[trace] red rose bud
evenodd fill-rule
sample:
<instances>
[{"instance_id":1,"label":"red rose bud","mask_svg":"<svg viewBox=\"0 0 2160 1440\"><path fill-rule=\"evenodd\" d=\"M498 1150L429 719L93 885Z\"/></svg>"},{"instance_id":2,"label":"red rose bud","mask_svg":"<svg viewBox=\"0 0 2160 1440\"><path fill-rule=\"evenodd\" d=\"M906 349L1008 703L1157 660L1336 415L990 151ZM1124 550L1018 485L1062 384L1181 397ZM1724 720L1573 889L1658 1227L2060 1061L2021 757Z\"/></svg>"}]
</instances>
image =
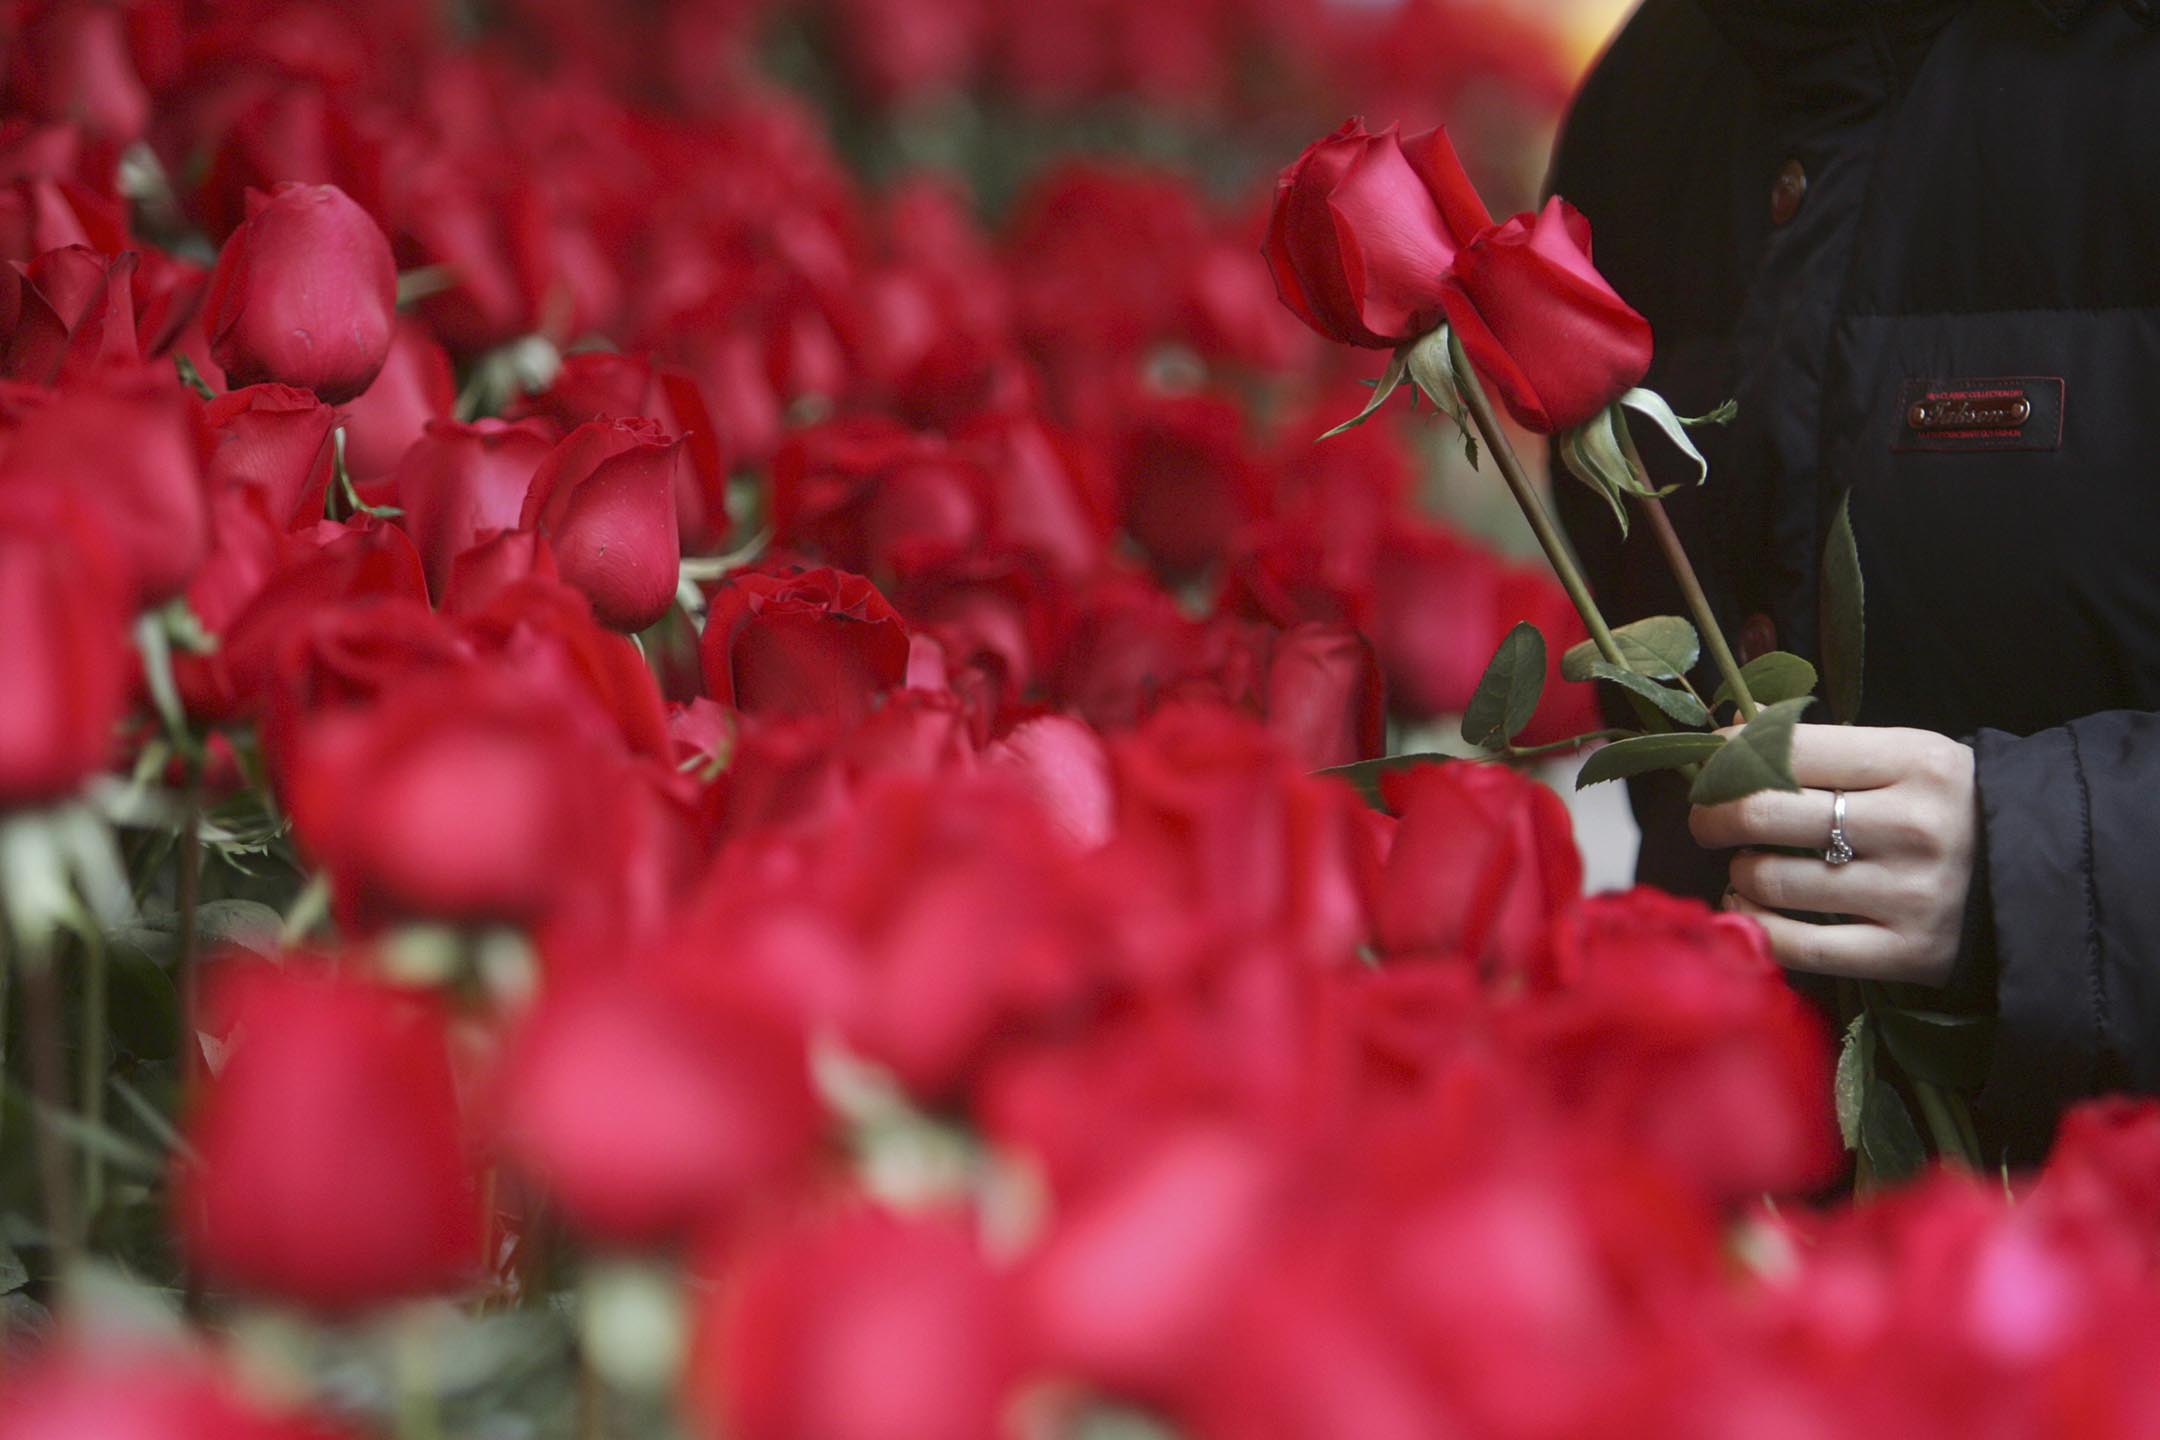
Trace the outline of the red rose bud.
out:
<instances>
[{"instance_id":1,"label":"red rose bud","mask_svg":"<svg viewBox=\"0 0 2160 1440\"><path fill-rule=\"evenodd\" d=\"M1624 302L1591 264L1589 224L1574 208L1556 196L1538 213L1519 215L1475 238L1461 250L1443 292L1445 313L1473 366L1520 424L1539 434L1555 434L1586 422L1639 383L1649 368L1653 348L1650 324Z\"/></svg>"},{"instance_id":2,"label":"red rose bud","mask_svg":"<svg viewBox=\"0 0 2160 1440\"><path fill-rule=\"evenodd\" d=\"M334 458L331 436L338 414L307 391L283 385L260 385L234 390L208 403L204 415L217 441L207 473L213 495L232 485L247 485L263 491L271 517L289 530L323 519L325 495L332 477Z\"/></svg>"},{"instance_id":3,"label":"red rose bud","mask_svg":"<svg viewBox=\"0 0 2160 1440\"><path fill-rule=\"evenodd\" d=\"M455 557L491 533L518 528L534 473L549 452L552 432L540 421L509 423L485 418L471 425L444 419L427 424L423 437L408 449L396 467L394 485L395 502L404 512L402 523L419 551L431 593L441 595Z\"/></svg>"},{"instance_id":4,"label":"red rose bud","mask_svg":"<svg viewBox=\"0 0 2160 1440\"><path fill-rule=\"evenodd\" d=\"M907 628L886 598L864 577L829 568L784 574L754 572L731 575L712 601L701 643L701 657L709 696L743 711L766 715L818 715L849 721L867 714L879 695L904 683L910 646Z\"/></svg>"},{"instance_id":5,"label":"red rose bud","mask_svg":"<svg viewBox=\"0 0 2160 1440\"><path fill-rule=\"evenodd\" d=\"M226 240L212 278L206 316L213 358L235 386L275 381L312 390L326 403L339 404L361 395L377 377L388 357L396 308L397 274L388 241L372 217L335 186L285 183L266 196L250 195L250 218Z\"/></svg>"},{"instance_id":6,"label":"red rose bud","mask_svg":"<svg viewBox=\"0 0 2160 1440\"><path fill-rule=\"evenodd\" d=\"M1355 119L1311 146L1280 176L1264 251L1282 302L1320 334L1337 342L1388 349L1422 335L1440 324L1444 278L1459 249L1492 222L1442 129L1403 139L1392 129L1373 136Z\"/></svg>"},{"instance_id":7,"label":"red rose bud","mask_svg":"<svg viewBox=\"0 0 2160 1440\"><path fill-rule=\"evenodd\" d=\"M1549 922L1581 894L1582 864L1565 806L1552 789L1504 767L1458 762L1414 767L1385 778L1384 794L1401 816L1375 906L1375 940L1384 954L1459 958L1488 970L1527 965Z\"/></svg>"},{"instance_id":8,"label":"red rose bud","mask_svg":"<svg viewBox=\"0 0 2160 1440\"><path fill-rule=\"evenodd\" d=\"M330 1440L342 1433L313 1418L278 1414L260 1407L209 1366L185 1352L87 1339L59 1345L19 1365L0 1366L0 1393L7 1401L0 1413L0 1440Z\"/></svg>"},{"instance_id":9,"label":"red rose bud","mask_svg":"<svg viewBox=\"0 0 2160 1440\"><path fill-rule=\"evenodd\" d=\"M566 432L589 421L616 416L647 417L657 424L665 437L685 441L684 461L677 469L675 493L681 537L689 553L706 553L724 542L730 525L726 507L728 455L696 380L684 371L639 356L610 351L585 351L566 356L549 389L516 402L505 414L513 419L537 416L549 419Z\"/></svg>"},{"instance_id":10,"label":"red rose bud","mask_svg":"<svg viewBox=\"0 0 2160 1440\"><path fill-rule=\"evenodd\" d=\"M524 501L519 528L537 529L549 537L562 578L589 596L597 618L610 628L634 634L665 616L677 593L680 553L675 488L683 442L667 440L652 421L603 419L581 425L562 440L537 468Z\"/></svg>"},{"instance_id":11,"label":"red rose bud","mask_svg":"<svg viewBox=\"0 0 2160 1440\"><path fill-rule=\"evenodd\" d=\"M703 1324L694 1388L709 1416L704 1434L739 1440L987 1440L1007 1432L1003 1417L1017 1369L1013 1317L1004 1284L982 1259L966 1226L940 1218L901 1220L866 1212L775 1237L748 1255L714 1296Z\"/></svg>"},{"instance_id":12,"label":"red rose bud","mask_svg":"<svg viewBox=\"0 0 2160 1440\"><path fill-rule=\"evenodd\" d=\"M189 1258L210 1284L335 1312L456 1287L476 1270L480 1254L480 1211L474 1174L463 1140L443 1018L426 999L297 959L283 967L251 966L229 973L213 994L205 1028L230 1045L224 1063L206 1083L185 1131L193 1161L181 1163L174 1186L178 1228Z\"/></svg>"},{"instance_id":13,"label":"red rose bud","mask_svg":"<svg viewBox=\"0 0 2160 1440\"><path fill-rule=\"evenodd\" d=\"M810 1166L823 1132L823 1114L811 1089L806 1041L799 1027L763 1005L717 991L705 982L693 993L673 994L639 978L612 973L547 994L519 1034L502 1077L503 1132L509 1153L562 1204L573 1223L591 1237L628 1244L672 1240L729 1215L765 1187L783 1186Z\"/></svg>"},{"instance_id":14,"label":"red rose bud","mask_svg":"<svg viewBox=\"0 0 2160 1440\"><path fill-rule=\"evenodd\" d=\"M101 533L81 510L63 504L39 519L13 513L0 529L0 615L6 615L8 637L0 649L0 811L47 803L73 794L87 777L104 767L136 663L127 635L127 588Z\"/></svg>"}]
</instances>

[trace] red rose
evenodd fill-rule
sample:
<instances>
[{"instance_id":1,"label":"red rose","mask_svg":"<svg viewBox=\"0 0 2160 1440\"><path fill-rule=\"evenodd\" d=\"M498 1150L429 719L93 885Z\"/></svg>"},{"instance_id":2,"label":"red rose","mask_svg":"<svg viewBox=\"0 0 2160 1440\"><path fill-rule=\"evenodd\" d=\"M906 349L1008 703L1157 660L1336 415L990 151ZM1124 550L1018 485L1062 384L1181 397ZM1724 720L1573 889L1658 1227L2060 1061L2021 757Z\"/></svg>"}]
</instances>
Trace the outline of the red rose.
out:
<instances>
[{"instance_id":1,"label":"red rose","mask_svg":"<svg viewBox=\"0 0 2160 1440\"><path fill-rule=\"evenodd\" d=\"M384 366L364 393L342 407L347 435L345 455L348 472L357 484L391 476L406 451L420 439L431 421L450 419L456 399L455 378L447 352L413 321L398 320Z\"/></svg>"},{"instance_id":2,"label":"red rose","mask_svg":"<svg viewBox=\"0 0 2160 1440\"><path fill-rule=\"evenodd\" d=\"M657 424L665 437L684 441L684 459L677 471L675 494L680 532L686 553L707 553L725 541L730 526L726 503L728 455L696 380L682 370L641 357L609 351L584 351L567 356L548 390L516 402L506 413L509 418L544 416L566 431L602 417L645 417Z\"/></svg>"},{"instance_id":3,"label":"red rose","mask_svg":"<svg viewBox=\"0 0 2160 1440\"><path fill-rule=\"evenodd\" d=\"M0 1440L329 1440L341 1433L311 1418L277 1415L258 1406L215 1370L187 1354L146 1345L87 1339L62 1343L23 1363L0 1366L0 1391L8 1401L0 1416Z\"/></svg>"},{"instance_id":4,"label":"red rose","mask_svg":"<svg viewBox=\"0 0 2160 1440\"><path fill-rule=\"evenodd\" d=\"M364 917L419 916L455 921L534 922L564 900L572 881L590 862L586 850L615 777L603 766L607 751L594 743L595 714L561 694L491 668L411 674L377 705L307 720L288 776L294 827L308 850L328 873L341 903Z\"/></svg>"},{"instance_id":5,"label":"red rose","mask_svg":"<svg viewBox=\"0 0 2160 1440\"><path fill-rule=\"evenodd\" d=\"M126 584L101 533L81 511L61 507L39 520L14 515L0 529L0 615L5 615L9 638L0 647L0 812L65 798L106 764L136 664L127 636Z\"/></svg>"},{"instance_id":6,"label":"red rose","mask_svg":"<svg viewBox=\"0 0 2160 1440\"><path fill-rule=\"evenodd\" d=\"M248 485L264 492L270 516L288 529L321 521L334 461L331 434L337 423L337 413L308 392L283 385L267 384L236 389L208 403L204 414L217 443L207 473L213 494L231 485Z\"/></svg>"},{"instance_id":7,"label":"red rose","mask_svg":"<svg viewBox=\"0 0 2160 1440\"><path fill-rule=\"evenodd\" d=\"M207 441L198 400L166 374L147 369L88 377L52 394L31 399L0 441L0 491L12 506L56 489L70 493L95 512L133 584L133 608L152 606L180 593L210 548L209 519L202 469Z\"/></svg>"},{"instance_id":8,"label":"red rose","mask_svg":"<svg viewBox=\"0 0 2160 1440\"><path fill-rule=\"evenodd\" d=\"M1499 601L1504 569L1491 552L1438 523L1405 520L1394 522L1381 541L1374 564L1372 638L1385 674L1390 707L1400 715L1418 719L1463 712L1494 650L1514 621L1502 619Z\"/></svg>"},{"instance_id":9,"label":"red rose","mask_svg":"<svg viewBox=\"0 0 2160 1440\"><path fill-rule=\"evenodd\" d=\"M1472 364L1520 424L1539 434L1555 434L1588 421L1643 380L1653 355L1649 322L1625 303L1591 264L1589 222L1571 206L1556 196L1536 215L1521 214L1469 241L1458 255L1442 293L1446 315Z\"/></svg>"},{"instance_id":10,"label":"red rose","mask_svg":"<svg viewBox=\"0 0 2160 1440\"><path fill-rule=\"evenodd\" d=\"M548 993L520 1031L502 1077L503 1133L511 1155L562 1203L573 1223L594 1238L632 1244L680 1238L707 1222L727 1219L763 1188L781 1188L807 1170L820 1142L824 1116L811 1089L806 1039L796 1024L744 998L681 986L665 988L618 972Z\"/></svg>"},{"instance_id":11,"label":"red rose","mask_svg":"<svg viewBox=\"0 0 2160 1440\"><path fill-rule=\"evenodd\" d=\"M1397 956L1453 956L1489 969L1523 965L1540 942L1547 924L1579 896L1583 867L1564 803L1549 787L1503 766L1466 761L1413 767L1387 776L1385 794L1400 817L1374 914L1376 940L1382 950Z\"/></svg>"},{"instance_id":12,"label":"red rose","mask_svg":"<svg viewBox=\"0 0 2160 1440\"><path fill-rule=\"evenodd\" d=\"M27 112L42 119L76 122L97 138L122 144L140 138L150 113L150 101L129 45L128 6L97 0L62 0L31 11L37 18L12 38L11 98Z\"/></svg>"},{"instance_id":13,"label":"red rose","mask_svg":"<svg viewBox=\"0 0 2160 1440\"><path fill-rule=\"evenodd\" d=\"M387 238L371 216L335 186L286 183L265 196L250 196L250 218L226 240L213 275L206 308L213 357L235 386L274 381L312 390L327 404L339 404L361 395L376 378L388 357L396 309L397 273Z\"/></svg>"},{"instance_id":14,"label":"red rose","mask_svg":"<svg viewBox=\"0 0 2160 1440\"><path fill-rule=\"evenodd\" d=\"M475 1272L480 1259L480 1212L475 1176L463 1142L443 1018L416 994L297 959L281 967L250 965L223 977L204 1027L231 1045L223 1064L206 1083L185 1129L193 1160L182 1162L175 1179L176 1222L189 1258L209 1283L338 1312L454 1287Z\"/></svg>"},{"instance_id":15,"label":"red rose","mask_svg":"<svg viewBox=\"0 0 2160 1440\"><path fill-rule=\"evenodd\" d=\"M987 532L988 474L947 444L880 417L866 415L799 431L784 442L771 471L774 536L782 546L814 553L840 567L887 577L896 569L915 569L956 557L980 546Z\"/></svg>"},{"instance_id":16,"label":"red rose","mask_svg":"<svg viewBox=\"0 0 2160 1440\"><path fill-rule=\"evenodd\" d=\"M1379 756L1384 748L1385 720L1381 677L1370 646L1357 632L1340 625L1304 624L1281 634L1273 643L1265 682L1267 729L1283 742L1301 765L1313 769L1349 764Z\"/></svg>"},{"instance_id":17,"label":"red rose","mask_svg":"<svg viewBox=\"0 0 2160 1440\"><path fill-rule=\"evenodd\" d=\"M1280 175L1264 252L1283 303L1320 334L1338 342L1377 348L1395 347L1435 328L1441 320L1443 281L1462 246L1492 223L1442 129L1401 140L1394 129L1373 136L1355 119L1311 146Z\"/></svg>"},{"instance_id":18,"label":"red rose","mask_svg":"<svg viewBox=\"0 0 2160 1440\"><path fill-rule=\"evenodd\" d=\"M699 1372L692 1382L710 1416L705 1433L740 1440L990 1440L1007 1432L1004 1419L1017 1360L1006 1289L978 1252L968 1227L939 1217L903 1220L865 1211L775 1236L745 1257L713 1295L702 1329Z\"/></svg>"},{"instance_id":19,"label":"red rose","mask_svg":"<svg viewBox=\"0 0 2160 1440\"><path fill-rule=\"evenodd\" d=\"M1829 1051L1821 1026L1787 984L1754 923L1662 892L1640 889L1585 899L1551 926L1548 952L1526 972L1536 988L1530 1000L1505 1011L1503 1032L1530 1061L1529 1071L1549 1087L1560 1111L1719 1202L1757 1193L1801 1193L1832 1178L1838 1161L1837 1137L1824 1098L1830 1079Z\"/></svg>"},{"instance_id":20,"label":"red rose","mask_svg":"<svg viewBox=\"0 0 2160 1440\"><path fill-rule=\"evenodd\" d=\"M712 600L701 644L701 659L710 697L747 712L774 715L825 715L848 720L866 714L880 694L900 685L907 675L909 631L885 597L863 577L829 568L783 574L758 572L732 574Z\"/></svg>"},{"instance_id":21,"label":"red rose","mask_svg":"<svg viewBox=\"0 0 2160 1440\"><path fill-rule=\"evenodd\" d=\"M632 634L657 622L675 602L680 555L675 489L683 442L667 440L651 421L602 419L578 426L549 453L533 474L519 520L520 528L539 530L548 535L562 579L587 594L601 623Z\"/></svg>"},{"instance_id":22,"label":"red rose","mask_svg":"<svg viewBox=\"0 0 2160 1440\"><path fill-rule=\"evenodd\" d=\"M536 469L551 450L551 433L543 422L532 420L513 423L484 419L470 425L448 420L433 421L397 464L394 485L395 500L404 513L402 523L420 552L430 591L440 596L456 556L493 532L518 528Z\"/></svg>"},{"instance_id":23,"label":"red rose","mask_svg":"<svg viewBox=\"0 0 2160 1440\"><path fill-rule=\"evenodd\" d=\"M1242 409L1215 394L1152 399L1135 404L1117 454L1117 479L1121 516L1128 531L1161 570L1182 577L1204 570L1225 556L1234 532L1265 511L1273 487L1264 463L1248 443Z\"/></svg>"}]
</instances>

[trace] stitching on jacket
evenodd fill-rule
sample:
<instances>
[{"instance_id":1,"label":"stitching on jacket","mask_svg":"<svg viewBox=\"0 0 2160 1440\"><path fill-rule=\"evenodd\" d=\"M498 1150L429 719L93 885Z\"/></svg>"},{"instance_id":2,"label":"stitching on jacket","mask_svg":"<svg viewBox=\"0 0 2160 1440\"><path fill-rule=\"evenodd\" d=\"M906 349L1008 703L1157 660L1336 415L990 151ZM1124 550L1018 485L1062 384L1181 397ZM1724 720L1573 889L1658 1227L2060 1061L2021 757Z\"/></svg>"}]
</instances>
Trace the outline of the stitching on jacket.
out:
<instances>
[{"instance_id":1,"label":"stitching on jacket","mask_svg":"<svg viewBox=\"0 0 2160 1440\"><path fill-rule=\"evenodd\" d=\"M2097 1089L2107 1046L2106 1016L2108 1007L2101 938L2093 835L2091 791L2075 724L2066 728L2080 800L2083 884L2086 915L2085 957L2093 1030L2090 1071L2084 1091L2088 1094Z\"/></svg>"}]
</instances>

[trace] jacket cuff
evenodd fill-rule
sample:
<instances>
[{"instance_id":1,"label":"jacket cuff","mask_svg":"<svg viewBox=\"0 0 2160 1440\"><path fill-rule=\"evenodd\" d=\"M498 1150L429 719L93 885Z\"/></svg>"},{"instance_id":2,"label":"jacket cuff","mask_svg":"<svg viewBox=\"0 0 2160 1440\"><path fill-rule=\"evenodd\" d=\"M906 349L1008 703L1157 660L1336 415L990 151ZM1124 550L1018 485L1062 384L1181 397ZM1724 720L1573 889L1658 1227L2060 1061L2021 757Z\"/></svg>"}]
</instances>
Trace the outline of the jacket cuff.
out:
<instances>
[{"instance_id":1,"label":"jacket cuff","mask_svg":"<svg viewBox=\"0 0 2160 1440\"><path fill-rule=\"evenodd\" d=\"M1974 739L1981 829L1985 836L1985 886L1997 968L1996 996L1999 1019L1988 1078L1976 1102L1995 1149L2016 1164L2037 1162L2047 1150L2057 1116L2070 1102L2089 1091L2101 1046L2101 1016L2087 941L2092 934L2090 795L2075 735L2066 727L2022 738L1985 730Z\"/></svg>"}]
</instances>

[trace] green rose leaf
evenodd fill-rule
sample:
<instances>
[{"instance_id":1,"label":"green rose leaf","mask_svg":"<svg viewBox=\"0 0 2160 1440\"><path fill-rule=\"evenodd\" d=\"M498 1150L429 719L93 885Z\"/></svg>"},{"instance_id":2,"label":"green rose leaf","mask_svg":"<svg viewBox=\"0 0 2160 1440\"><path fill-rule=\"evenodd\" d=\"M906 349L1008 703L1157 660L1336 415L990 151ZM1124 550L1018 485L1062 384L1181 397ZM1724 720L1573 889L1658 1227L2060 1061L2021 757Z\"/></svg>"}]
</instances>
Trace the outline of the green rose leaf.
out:
<instances>
[{"instance_id":1,"label":"green rose leaf","mask_svg":"<svg viewBox=\"0 0 2160 1440\"><path fill-rule=\"evenodd\" d=\"M1854 1017L1845 1030L1835 1071L1834 1095L1837 1120L1844 1147L1849 1150L1857 1149L1860 1143L1863 1107L1867 1088L1872 1079L1874 1038L1868 1024L1869 1015L1863 1011Z\"/></svg>"},{"instance_id":2,"label":"green rose leaf","mask_svg":"<svg viewBox=\"0 0 2160 1440\"><path fill-rule=\"evenodd\" d=\"M1850 516L1849 493L1837 509L1825 546L1819 600L1822 662L1827 682L1825 695L1835 719L1841 723L1855 723L1860 712L1864 655L1864 583Z\"/></svg>"},{"instance_id":3,"label":"green rose leaf","mask_svg":"<svg viewBox=\"0 0 2160 1440\"><path fill-rule=\"evenodd\" d=\"M1529 723L1536 710L1546 679L1547 648L1540 632L1529 622L1518 622L1504 638L1482 676L1463 716L1460 733L1468 744L1492 749L1506 744Z\"/></svg>"},{"instance_id":4,"label":"green rose leaf","mask_svg":"<svg viewBox=\"0 0 2160 1440\"><path fill-rule=\"evenodd\" d=\"M1874 1181L1879 1185L1897 1184L1916 1175L1926 1165L1927 1150L1907 1107L1893 1086L1872 1077L1863 1099L1860 1118L1859 1149L1868 1162Z\"/></svg>"},{"instance_id":5,"label":"green rose leaf","mask_svg":"<svg viewBox=\"0 0 2160 1440\"><path fill-rule=\"evenodd\" d=\"M1593 752L1577 774L1576 788L1580 789L1596 783L1701 762L1715 756L1727 743L1723 737L1701 731L1645 735L1617 741Z\"/></svg>"},{"instance_id":6,"label":"green rose leaf","mask_svg":"<svg viewBox=\"0 0 2160 1440\"><path fill-rule=\"evenodd\" d=\"M1993 1017L1907 1009L1887 1004L1876 1007L1875 1022L1883 1044L1900 1067L1913 1079L1953 1089L1977 1089L1986 1079L1991 1057L1994 1026Z\"/></svg>"},{"instance_id":7,"label":"green rose leaf","mask_svg":"<svg viewBox=\"0 0 2160 1440\"><path fill-rule=\"evenodd\" d=\"M1752 696L1759 705L1768 705L1812 694L1818 679L1815 667L1802 657L1784 651L1775 651L1759 656L1742 667L1741 674ZM1721 683L1714 695L1710 706L1714 709L1735 698L1728 684Z\"/></svg>"},{"instance_id":8,"label":"green rose leaf","mask_svg":"<svg viewBox=\"0 0 2160 1440\"><path fill-rule=\"evenodd\" d=\"M1447 763L1459 758L1439 753L1418 753L1387 757L1317 770L1314 774L1338 779L1352 785L1370 808L1384 812L1386 808L1381 792L1381 778L1390 771L1429 764Z\"/></svg>"},{"instance_id":9,"label":"green rose leaf","mask_svg":"<svg viewBox=\"0 0 2160 1440\"><path fill-rule=\"evenodd\" d=\"M1694 695L1659 683L1633 671L1620 668L1601 659L1590 665L1591 678L1612 682L1647 699L1675 721L1690 728L1704 728L1710 724L1710 714Z\"/></svg>"},{"instance_id":10,"label":"green rose leaf","mask_svg":"<svg viewBox=\"0 0 2160 1440\"><path fill-rule=\"evenodd\" d=\"M1405 378L1408 368L1409 346L1396 349L1365 406L1356 416L1317 437L1321 440L1330 439L1365 423L1389 399Z\"/></svg>"},{"instance_id":11,"label":"green rose leaf","mask_svg":"<svg viewBox=\"0 0 2160 1440\"><path fill-rule=\"evenodd\" d=\"M1794 729L1811 698L1803 697L1767 706L1704 765L1690 792L1692 805L1721 805L1765 790L1796 792L1802 788L1791 774L1791 749Z\"/></svg>"},{"instance_id":12,"label":"green rose leaf","mask_svg":"<svg viewBox=\"0 0 2160 1440\"><path fill-rule=\"evenodd\" d=\"M1653 616L1615 628L1611 634L1629 670L1654 680L1675 679L1691 670L1700 659L1700 638L1691 622L1679 616ZM1592 666L1604 659L1593 641L1586 640L1572 647L1564 654L1561 669L1564 678L1573 682L1592 679Z\"/></svg>"}]
</instances>

